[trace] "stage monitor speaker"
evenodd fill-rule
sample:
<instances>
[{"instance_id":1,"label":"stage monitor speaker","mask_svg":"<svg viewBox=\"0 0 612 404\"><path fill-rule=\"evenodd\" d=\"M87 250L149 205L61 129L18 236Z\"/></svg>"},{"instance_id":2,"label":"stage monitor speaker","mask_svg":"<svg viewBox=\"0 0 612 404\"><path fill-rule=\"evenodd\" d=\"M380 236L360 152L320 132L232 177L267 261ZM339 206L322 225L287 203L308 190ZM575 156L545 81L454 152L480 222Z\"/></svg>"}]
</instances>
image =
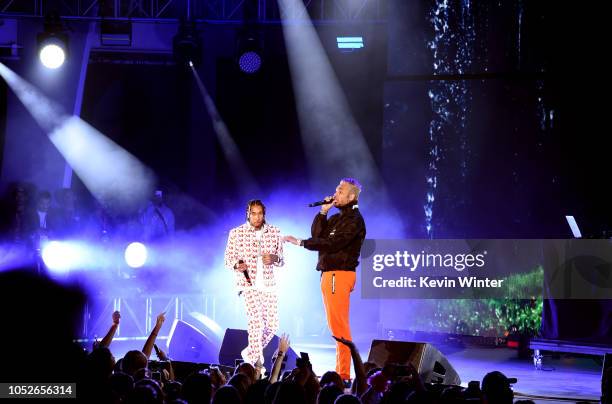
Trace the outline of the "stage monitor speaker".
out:
<instances>
[{"instance_id":1,"label":"stage monitor speaker","mask_svg":"<svg viewBox=\"0 0 612 404\"><path fill-rule=\"evenodd\" d=\"M215 341L213 334L207 335L195 327L181 320L175 319L171 329L167 344L169 357L174 360L180 361L200 363L216 363L219 350L219 345Z\"/></svg>"},{"instance_id":2,"label":"stage monitor speaker","mask_svg":"<svg viewBox=\"0 0 612 404\"><path fill-rule=\"evenodd\" d=\"M227 329L224 336L219 353L219 364L229 366L234 366L236 359L242 359L241 352L248 344L248 334L246 330L238 329ZM275 335L266 347L265 347L263 352L265 361L264 366L269 370L271 370L272 364L272 357L278 346L279 337ZM285 366L286 369L292 369L295 367L295 363L297 356L294 350L289 347L289 352L285 354L286 359Z\"/></svg>"},{"instance_id":3,"label":"stage monitor speaker","mask_svg":"<svg viewBox=\"0 0 612 404\"><path fill-rule=\"evenodd\" d=\"M388 363L395 363L401 365L412 364L417 370L424 383L439 383L453 385L461 385L461 380L457 373L442 353L432 345L427 343L398 341L372 340L368 361L373 362L382 367Z\"/></svg>"}]
</instances>

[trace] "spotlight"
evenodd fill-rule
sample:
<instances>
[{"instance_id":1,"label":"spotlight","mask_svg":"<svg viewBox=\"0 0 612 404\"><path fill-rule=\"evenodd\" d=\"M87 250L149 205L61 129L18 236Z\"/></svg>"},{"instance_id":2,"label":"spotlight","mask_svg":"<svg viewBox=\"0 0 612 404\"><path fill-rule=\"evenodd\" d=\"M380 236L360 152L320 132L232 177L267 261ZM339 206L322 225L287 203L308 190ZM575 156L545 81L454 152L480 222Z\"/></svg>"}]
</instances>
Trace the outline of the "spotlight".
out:
<instances>
[{"instance_id":1,"label":"spotlight","mask_svg":"<svg viewBox=\"0 0 612 404\"><path fill-rule=\"evenodd\" d=\"M201 63L202 57L202 41L198 34L195 22L191 21L184 21L180 23L178 31L173 40L173 52L175 60L178 64L184 66L189 65L190 67L197 66Z\"/></svg>"},{"instance_id":2,"label":"spotlight","mask_svg":"<svg viewBox=\"0 0 612 404\"><path fill-rule=\"evenodd\" d=\"M240 56L239 61L239 66L242 71L248 74L252 74L257 72L260 68L262 63L261 57L256 52L252 51L247 51Z\"/></svg>"},{"instance_id":3,"label":"spotlight","mask_svg":"<svg viewBox=\"0 0 612 404\"><path fill-rule=\"evenodd\" d=\"M137 242L133 242L128 245L125 251L124 257L127 264L129 266L132 268L140 268L146 263L147 259L147 250L144 244Z\"/></svg>"},{"instance_id":4,"label":"spotlight","mask_svg":"<svg viewBox=\"0 0 612 404\"><path fill-rule=\"evenodd\" d=\"M55 14L51 14L47 16L45 23L45 31L37 35L37 39L39 52L39 59L44 66L50 69L56 69L62 66L67 58L68 48L68 36L63 32L63 28L59 17Z\"/></svg>"},{"instance_id":5,"label":"spotlight","mask_svg":"<svg viewBox=\"0 0 612 404\"><path fill-rule=\"evenodd\" d=\"M39 51L39 58L42 64L46 67L50 69L56 69L62 66L65 61L66 57L66 53L65 46L61 41L56 38L48 38L41 41Z\"/></svg>"},{"instance_id":6,"label":"spotlight","mask_svg":"<svg viewBox=\"0 0 612 404\"><path fill-rule=\"evenodd\" d=\"M252 33L245 33L240 35L238 42L238 65L241 71L247 74L255 74L261 69L263 62L262 55L261 57L262 49L258 36Z\"/></svg>"},{"instance_id":7,"label":"spotlight","mask_svg":"<svg viewBox=\"0 0 612 404\"><path fill-rule=\"evenodd\" d=\"M43 246L41 253L42 259L48 269L56 273L60 273L67 272L71 267L75 258L75 251L70 245L57 241L50 241Z\"/></svg>"}]
</instances>

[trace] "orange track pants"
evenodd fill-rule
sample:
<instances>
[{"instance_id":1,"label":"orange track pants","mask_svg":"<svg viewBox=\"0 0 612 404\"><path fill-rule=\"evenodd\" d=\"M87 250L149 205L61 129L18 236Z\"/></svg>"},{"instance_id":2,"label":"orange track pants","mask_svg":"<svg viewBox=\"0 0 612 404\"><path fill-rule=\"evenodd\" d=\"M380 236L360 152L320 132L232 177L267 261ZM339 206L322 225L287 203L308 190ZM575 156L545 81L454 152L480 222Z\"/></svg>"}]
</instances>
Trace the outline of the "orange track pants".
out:
<instances>
[{"instance_id":1,"label":"orange track pants","mask_svg":"<svg viewBox=\"0 0 612 404\"><path fill-rule=\"evenodd\" d=\"M349 314L350 294L354 288L357 274L353 271L328 271L322 273L321 280L321 288L325 310L329 329L333 336L340 337L348 340L352 340L349 321ZM336 342L336 371L345 380L350 379L351 354L349 348L340 342Z\"/></svg>"}]
</instances>

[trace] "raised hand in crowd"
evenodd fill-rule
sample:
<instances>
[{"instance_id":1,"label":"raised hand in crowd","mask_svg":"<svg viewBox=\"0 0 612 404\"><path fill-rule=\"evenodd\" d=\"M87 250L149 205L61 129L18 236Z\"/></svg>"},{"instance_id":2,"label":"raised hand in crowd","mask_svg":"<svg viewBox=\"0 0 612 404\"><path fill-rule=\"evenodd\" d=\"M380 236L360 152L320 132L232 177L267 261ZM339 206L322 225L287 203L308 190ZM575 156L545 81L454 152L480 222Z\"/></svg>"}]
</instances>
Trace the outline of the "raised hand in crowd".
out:
<instances>
[{"instance_id":1,"label":"raised hand in crowd","mask_svg":"<svg viewBox=\"0 0 612 404\"><path fill-rule=\"evenodd\" d=\"M359 396L363 394L367 389L367 385L366 374L364 366L362 360L358 351L355 345L352 341L344 339L343 337L339 337L333 336L335 340L345 345L350 349L355 371L355 380L351 388L354 393Z\"/></svg>"},{"instance_id":2,"label":"raised hand in crowd","mask_svg":"<svg viewBox=\"0 0 612 404\"><path fill-rule=\"evenodd\" d=\"M210 377L212 388L212 395L220 388L227 383L227 379L223 372L216 366L212 366L204 372Z\"/></svg>"},{"instance_id":3,"label":"raised hand in crowd","mask_svg":"<svg viewBox=\"0 0 612 404\"><path fill-rule=\"evenodd\" d=\"M119 325L121 316L119 311L115 311L114 313L113 311L112 318L113 324L118 326Z\"/></svg>"},{"instance_id":4,"label":"raised hand in crowd","mask_svg":"<svg viewBox=\"0 0 612 404\"><path fill-rule=\"evenodd\" d=\"M152 352L156 338L165 320L165 312L162 312L157 316L156 323L143 347L142 351L148 359Z\"/></svg>"},{"instance_id":5,"label":"raised hand in crowd","mask_svg":"<svg viewBox=\"0 0 612 404\"><path fill-rule=\"evenodd\" d=\"M119 326L121 316L119 311L112 312L112 324L109 329L107 333L101 341L99 342L96 341L94 344L94 349L101 347L105 347L108 348Z\"/></svg>"},{"instance_id":6,"label":"raised hand in crowd","mask_svg":"<svg viewBox=\"0 0 612 404\"><path fill-rule=\"evenodd\" d=\"M283 333L280 337L278 343L278 347L275 356L273 367L271 371L270 382L272 384L279 380L278 379L284 358L288 351L290 346L290 342L288 334Z\"/></svg>"}]
</instances>

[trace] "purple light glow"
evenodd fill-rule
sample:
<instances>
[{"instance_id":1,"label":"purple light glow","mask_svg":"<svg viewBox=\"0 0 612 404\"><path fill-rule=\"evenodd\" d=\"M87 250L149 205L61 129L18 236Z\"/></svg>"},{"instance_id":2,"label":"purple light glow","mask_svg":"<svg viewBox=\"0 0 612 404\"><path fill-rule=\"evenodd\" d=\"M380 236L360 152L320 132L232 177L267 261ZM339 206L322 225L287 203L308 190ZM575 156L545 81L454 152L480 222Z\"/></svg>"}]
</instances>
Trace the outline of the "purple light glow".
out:
<instances>
[{"instance_id":1,"label":"purple light glow","mask_svg":"<svg viewBox=\"0 0 612 404\"><path fill-rule=\"evenodd\" d=\"M262 60L260 56L255 51L249 51L242 54L239 59L239 65L242 72L249 74L253 74L260 70L262 64Z\"/></svg>"}]
</instances>

